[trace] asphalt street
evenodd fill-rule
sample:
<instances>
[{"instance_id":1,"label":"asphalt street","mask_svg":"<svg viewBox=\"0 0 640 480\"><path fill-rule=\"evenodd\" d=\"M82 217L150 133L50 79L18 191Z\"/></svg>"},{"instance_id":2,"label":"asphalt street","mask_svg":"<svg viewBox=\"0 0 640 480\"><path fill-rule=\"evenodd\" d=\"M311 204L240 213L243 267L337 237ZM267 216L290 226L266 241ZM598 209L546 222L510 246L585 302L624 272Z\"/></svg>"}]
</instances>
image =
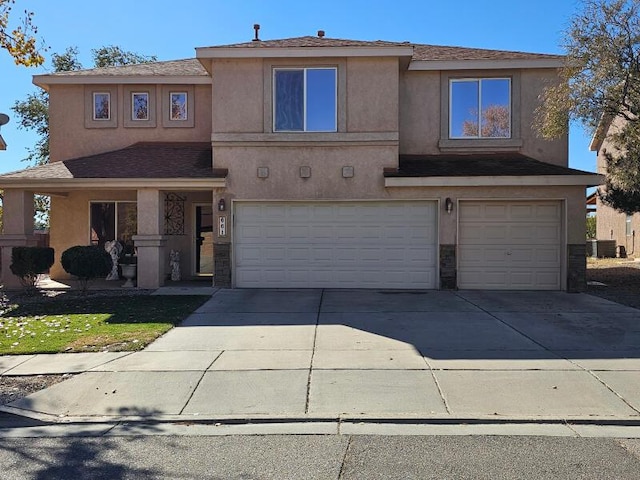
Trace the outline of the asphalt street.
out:
<instances>
[{"instance_id":1,"label":"asphalt street","mask_svg":"<svg viewBox=\"0 0 640 480\"><path fill-rule=\"evenodd\" d=\"M150 479L161 478L184 479L294 479L298 480L397 479L489 479L494 480L518 478L571 480L576 479L637 479L640 471L640 440L537 437L448 436L245 436L195 437L175 436L0 439L0 478L5 479Z\"/></svg>"}]
</instances>

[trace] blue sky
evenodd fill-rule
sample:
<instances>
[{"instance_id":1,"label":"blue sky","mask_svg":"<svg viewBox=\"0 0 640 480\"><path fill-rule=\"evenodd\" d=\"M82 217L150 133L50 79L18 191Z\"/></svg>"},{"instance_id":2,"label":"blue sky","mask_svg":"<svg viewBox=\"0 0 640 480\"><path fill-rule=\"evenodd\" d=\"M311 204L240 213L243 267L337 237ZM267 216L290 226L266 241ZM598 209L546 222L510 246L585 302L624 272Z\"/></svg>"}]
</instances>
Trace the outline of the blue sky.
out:
<instances>
[{"instance_id":1,"label":"blue sky","mask_svg":"<svg viewBox=\"0 0 640 480\"><path fill-rule=\"evenodd\" d=\"M78 46L82 63L87 67L91 66L91 49L107 45L114 45L164 60L195 57L194 47L249 41L253 36L253 23L261 24L261 39L282 38L315 34L320 29L325 30L327 37L372 40L408 41L421 43L563 54L561 46L562 33L579 5L578 0L538 0L534 2L515 2L511 0L460 0L452 2L390 0L277 0L182 0L178 2L160 2L156 0L111 0L107 2L80 0L17 0L14 13L33 9L40 34L50 48L49 52L62 52L68 46ZM0 51L0 112L11 115L10 106L37 88L31 82L32 75L47 72L49 66L35 69L15 66L11 58L4 51ZM26 149L34 143L35 135L17 128L17 121L13 117L10 123L2 127L1 133L8 145L7 151L0 151L0 173L25 168ZM579 125L571 130L570 151L570 167L595 171L595 154L588 151L589 138Z\"/></svg>"}]
</instances>

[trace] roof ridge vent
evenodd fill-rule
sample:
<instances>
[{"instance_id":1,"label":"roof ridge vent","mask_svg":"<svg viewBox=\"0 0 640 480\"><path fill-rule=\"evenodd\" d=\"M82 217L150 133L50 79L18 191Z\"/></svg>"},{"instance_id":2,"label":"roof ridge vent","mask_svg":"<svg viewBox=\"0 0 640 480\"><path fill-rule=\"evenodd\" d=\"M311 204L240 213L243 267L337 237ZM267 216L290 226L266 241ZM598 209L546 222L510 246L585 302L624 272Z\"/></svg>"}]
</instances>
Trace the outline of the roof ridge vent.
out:
<instances>
[{"instance_id":1,"label":"roof ridge vent","mask_svg":"<svg viewBox=\"0 0 640 480\"><path fill-rule=\"evenodd\" d=\"M317 36L320 38L324 38L325 34L325 31L323 30L318 30L317 32Z\"/></svg>"}]
</instances>

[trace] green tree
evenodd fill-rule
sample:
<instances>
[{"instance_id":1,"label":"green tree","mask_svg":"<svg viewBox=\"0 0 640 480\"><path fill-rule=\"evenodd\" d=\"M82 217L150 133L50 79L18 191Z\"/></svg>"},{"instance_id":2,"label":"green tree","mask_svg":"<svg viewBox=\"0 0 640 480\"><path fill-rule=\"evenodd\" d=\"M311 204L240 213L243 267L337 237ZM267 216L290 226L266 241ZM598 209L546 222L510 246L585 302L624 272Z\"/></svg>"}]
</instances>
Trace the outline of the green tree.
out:
<instances>
[{"instance_id":1,"label":"green tree","mask_svg":"<svg viewBox=\"0 0 640 480\"><path fill-rule=\"evenodd\" d=\"M597 218L594 214L593 216L587 216L586 219L586 238L589 239L595 239L596 237Z\"/></svg>"},{"instance_id":2,"label":"green tree","mask_svg":"<svg viewBox=\"0 0 640 480\"><path fill-rule=\"evenodd\" d=\"M536 113L535 126L541 135L548 138L557 137L567 133L569 121L575 120L580 122L592 133L605 134L612 150L605 153L607 172L605 189L601 194L602 200L620 211L632 213L640 210L640 88L640 0L583 0L581 9L573 18L565 34L566 62L560 73L563 81L557 85L546 88L542 96L542 102ZM605 127L613 123L620 128L609 130Z\"/></svg>"},{"instance_id":3,"label":"green tree","mask_svg":"<svg viewBox=\"0 0 640 480\"><path fill-rule=\"evenodd\" d=\"M49 96L47 91L41 90L29 94L25 100L15 102L12 108L18 120L18 128L34 131L38 135L38 139L33 147L28 149L28 155L24 160L32 166L47 164L49 160ZM156 56L146 56L124 50L114 46L110 46L92 50L96 67L113 66L118 66L136 63L142 63L156 60ZM51 60L53 72L59 72L79 70L83 68L78 58L79 53L77 47L68 47L62 54L53 54ZM35 199L36 225L44 227L48 226L49 197L37 195Z\"/></svg>"},{"instance_id":4,"label":"green tree","mask_svg":"<svg viewBox=\"0 0 640 480\"><path fill-rule=\"evenodd\" d=\"M38 66L44 64L44 58L41 52L45 49L42 45L38 45L36 37L38 31L33 22L34 13L26 10L23 17L17 22L10 22L16 17L11 13L16 0L0 0L0 48L4 49L13 57L14 61L17 65L31 66Z\"/></svg>"},{"instance_id":5,"label":"green tree","mask_svg":"<svg viewBox=\"0 0 640 480\"><path fill-rule=\"evenodd\" d=\"M117 46L104 46L97 49L92 49L92 55L95 67L121 66L125 65L146 63L158 61L156 55L149 56L143 55L133 52L123 50Z\"/></svg>"}]
</instances>

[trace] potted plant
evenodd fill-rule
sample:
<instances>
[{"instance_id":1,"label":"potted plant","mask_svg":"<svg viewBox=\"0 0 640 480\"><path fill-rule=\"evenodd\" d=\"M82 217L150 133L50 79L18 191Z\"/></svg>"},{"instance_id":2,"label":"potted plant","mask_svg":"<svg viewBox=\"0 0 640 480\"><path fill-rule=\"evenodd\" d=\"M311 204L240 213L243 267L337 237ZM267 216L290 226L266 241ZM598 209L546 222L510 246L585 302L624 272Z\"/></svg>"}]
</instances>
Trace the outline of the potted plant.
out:
<instances>
[{"instance_id":1,"label":"potted plant","mask_svg":"<svg viewBox=\"0 0 640 480\"><path fill-rule=\"evenodd\" d=\"M137 275L137 257L133 254L125 254L119 259L119 264L121 269L122 275L126 280L125 284L122 286L127 288L131 288L135 286L133 282Z\"/></svg>"}]
</instances>

